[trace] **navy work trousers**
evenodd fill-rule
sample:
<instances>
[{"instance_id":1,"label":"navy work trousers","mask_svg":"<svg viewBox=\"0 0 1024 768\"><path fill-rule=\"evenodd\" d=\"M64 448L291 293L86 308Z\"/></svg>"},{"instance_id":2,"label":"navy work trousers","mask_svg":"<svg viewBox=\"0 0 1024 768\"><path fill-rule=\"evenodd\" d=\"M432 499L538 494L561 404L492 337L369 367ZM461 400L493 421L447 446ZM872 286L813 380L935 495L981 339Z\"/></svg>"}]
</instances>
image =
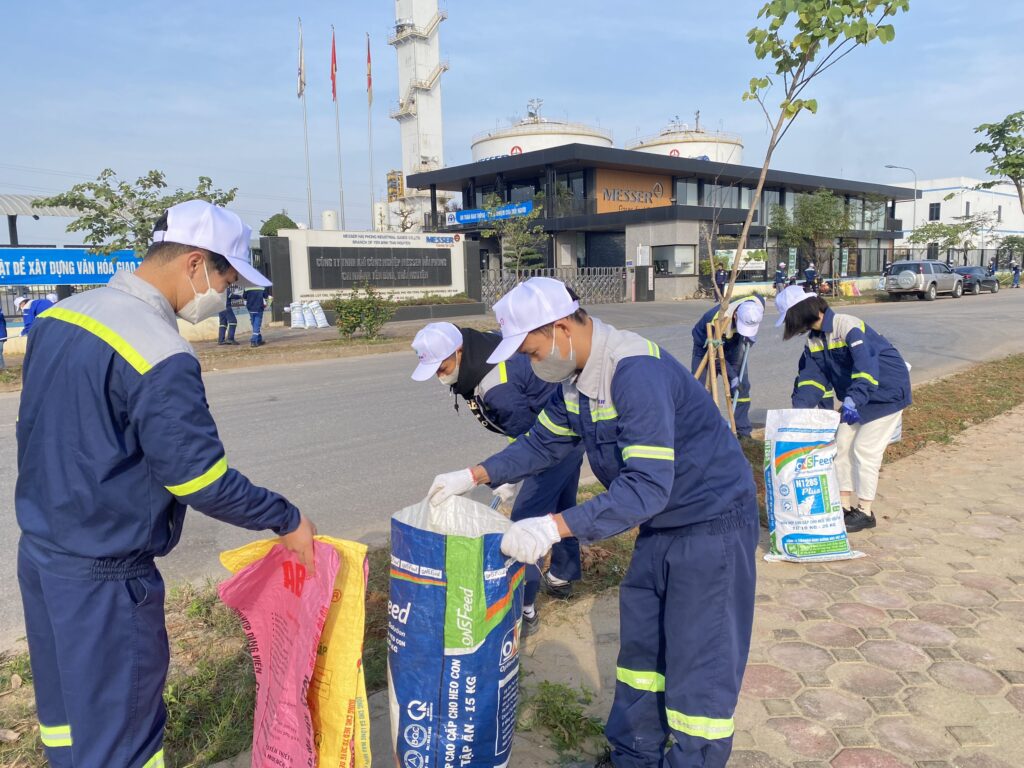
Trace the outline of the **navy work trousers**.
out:
<instances>
[{"instance_id":1,"label":"navy work trousers","mask_svg":"<svg viewBox=\"0 0 1024 768\"><path fill-rule=\"evenodd\" d=\"M575 506L584 449L581 445L559 463L534 476L526 478L515 500L511 514L512 521L552 514ZM567 538L554 545L551 554L550 574L566 581L575 581L581 578L580 546L577 538ZM524 589L524 605L534 605L539 589L540 571L536 565L527 565Z\"/></svg>"},{"instance_id":2,"label":"navy work trousers","mask_svg":"<svg viewBox=\"0 0 1024 768\"><path fill-rule=\"evenodd\" d=\"M164 621L164 583L155 565L134 566L128 579L113 580L117 572L108 572L109 581L56 575L49 565L25 551L24 543L19 547L18 568L41 737L49 764L55 768L117 766L127 768L164 768L162 744L166 713L162 696L170 653Z\"/></svg>"},{"instance_id":3,"label":"navy work trousers","mask_svg":"<svg viewBox=\"0 0 1024 768\"><path fill-rule=\"evenodd\" d=\"M219 323L218 342L234 341L237 325L237 320L234 312L230 308L219 312Z\"/></svg>"},{"instance_id":4,"label":"navy work trousers","mask_svg":"<svg viewBox=\"0 0 1024 768\"><path fill-rule=\"evenodd\" d=\"M749 437L752 433L753 427L750 417L751 399L751 388L749 372L750 368L748 359L748 364L741 377L738 390L732 391L731 396L735 399L736 405L734 415L736 425L737 435ZM743 343L735 348L739 351L730 356L727 351L726 356L728 363L734 367L738 375L742 364L742 357ZM693 349L691 361L691 371L695 374L705 355L705 350ZM730 383L727 371L718 370L722 380L722 386L729 387ZM706 386L707 376L706 369L699 381Z\"/></svg>"},{"instance_id":5,"label":"navy work trousers","mask_svg":"<svg viewBox=\"0 0 1024 768\"><path fill-rule=\"evenodd\" d=\"M667 532L641 532L630 565L620 589L620 641L615 698L606 729L615 768L720 768L726 765L732 749L733 717L749 650L755 597L755 552L759 536L756 501L751 497L720 519ZM674 743L665 751L670 734Z\"/></svg>"}]
</instances>

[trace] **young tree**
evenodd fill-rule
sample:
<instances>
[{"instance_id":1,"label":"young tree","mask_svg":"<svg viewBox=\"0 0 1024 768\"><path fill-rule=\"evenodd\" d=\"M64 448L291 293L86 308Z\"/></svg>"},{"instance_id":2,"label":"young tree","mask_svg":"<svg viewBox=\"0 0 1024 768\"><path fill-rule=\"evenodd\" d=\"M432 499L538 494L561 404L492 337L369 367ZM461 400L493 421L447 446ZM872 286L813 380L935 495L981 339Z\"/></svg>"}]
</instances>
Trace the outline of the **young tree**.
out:
<instances>
[{"instance_id":1,"label":"young tree","mask_svg":"<svg viewBox=\"0 0 1024 768\"><path fill-rule=\"evenodd\" d=\"M979 185L982 188L990 188L1006 180L1013 184L1017 191L1022 212L1024 212L1024 111L1019 111L1009 115L999 122L980 125L974 129L975 133L985 133L986 140L976 145L972 152L990 154L991 160L985 171L996 179Z\"/></svg>"},{"instance_id":2,"label":"young tree","mask_svg":"<svg viewBox=\"0 0 1024 768\"><path fill-rule=\"evenodd\" d=\"M769 62L772 72L768 75L752 78L742 99L755 101L764 113L770 136L757 184L740 236L737 257L726 293L722 300L724 309L731 296L754 215L759 204L769 166L775 150L801 112L817 113L817 100L807 97L807 87L822 74L858 48L877 40L884 45L895 38L895 27L886 21L909 8L909 0L768 0L760 10L757 16L763 25L752 28L746 36L758 59ZM782 93L777 106L768 104L769 93L777 79L781 81Z\"/></svg>"},{"instance_id":3,"label":"young tree","mask_svg":"<svg viewBox=\"0 0 1024 768\"><path fill-rule=\"evenodd\" d=\"M262 224L259 233L262 236L272 237L277 236L278 231L282 229L297 229L297 225L287 214L283 209L282 212L273 215Z\"/></svg>"},{"instance_id":4,"label":"young tree","mask_svg":"<svg viewBox=\"0 0 1024 768\"><path fill-rule=\"evenodd\" d=\"M831 263L831 257L835 249L835 240L848 232L852 227L851 216L844 199L837 196L829 190L821 189L810 195L802 195L795 201L792 218L784 207L774 206L771 216L771 227L780 243L784 247L802 246L811 248L818 265Z\"/></svg>"},{"instance_id":5,"label":"young tree","mask_svg":"<svg viewBox=\"0 0 1024 768\"><path fill-rule=\"evenodd\" d=\"M119 250L132 250L141 256L151 241L153 225L166 209L180 202L192 199L202 199L218 205L225 205L235 199L237 188L227 190L215 189L210 177L200 176L196 187L190 190L178 189L170 193L165 192L167 185L164 172L153 170L133 182L118 179L116 172L109 168L103 170L95 181L78 183L65 192L36 202L36 206L68 206L77 210L82 214L67 226L66 232L78 231L87 233L83 239L93 252L108 255Z\"/></svg>"},{"instance_id":6,"label":"young tree","mask_svg":"<svg viewBox=\"0 0 1024 768\"><path fill-rule=\"evenodd\" d=\"M999 250L1005 253L1011 253L1018 257L1024 256L1024 235L1009 235L1002 239L999 245Z\"/></svg>"},{"instance_id":7,"label":"young tree","mask_svg":"<svg viewBox=\"0 0 1024 768\"><path fill-rule=\"evenodd\" d=\"M543 193L534 194L532 210L528 214L497 219L498 211L506 205L498 195L492 193L484 200L484 207L488 216L488 228L481 231L483 237L496 237L501 245L503 269L515 271L517 282L523 270L538 267L544 265L545 257L539 248L545 236L544 229L535 222L543 213Z\"/></svg>"},{"instance_id":8,"label":"young tree","mask_svg":"<svg viewBox=\"0 0 1024 768\"><path fill-rule=\"evenodd\" d=\"M953 217L952 223L933 221L918 226L907 239L910 243L917 245L927 245L935 243L941 252L970 250L977 247L976 239L992 227L992 214L982 213L965 216Z\"/></svg>"}]
</instances>

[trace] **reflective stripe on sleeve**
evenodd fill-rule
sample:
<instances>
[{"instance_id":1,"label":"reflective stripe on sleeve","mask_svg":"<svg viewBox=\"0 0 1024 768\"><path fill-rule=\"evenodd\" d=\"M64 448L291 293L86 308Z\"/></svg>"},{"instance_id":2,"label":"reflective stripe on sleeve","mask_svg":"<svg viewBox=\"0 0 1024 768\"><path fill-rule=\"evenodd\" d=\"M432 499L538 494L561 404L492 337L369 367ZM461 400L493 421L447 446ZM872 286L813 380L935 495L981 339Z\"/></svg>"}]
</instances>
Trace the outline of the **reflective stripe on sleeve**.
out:
<instances>
[{"instance_id":1,"label":"reflective stripe on sleeve","mask_svg":"<svg viewBox=\"0 0 1024 768\"><path fill-rule=\"evenodd\" d=\"M591 418L593 422L612 420L618 417L617 410L612 406L608 406L603 408L595 408L591 410Z\"/></svg>"},{"instance_id":2,"label":"reflective stripe on sleeve","mask_svg":"<svg viewBox=\"0 0 1024 768\"><path fill-rule=\"evenodd\" d=\"M665 680L664 675L653 671L638 671L617 667L616 676L618 681L623 683L636 690L648 692L663 692L665 689Z\"/></svg>"},{"instance_id":3,"label":"reflective stripe on sleeve","mask_svg":"<svg viewBox=\"0 0 1024 768\"><path fill-rule=\"evenodd\" d=\"M879 386L879 383L874 377L867 373L862 372L859 372L852 374L851 379L855 379L862 378L868 381L875 386Z\"/></svg>"},{"instance_id":4,"label":"reflective stripe on sleeve","mask_svg":"<svg viewBox=\"0 0 1024 768\"><path fill-rule=\"evenodd\" d=\"M505 361L498 364L499 379L499 383L504 384L508 383L507 365Z\"/></svg>"},{"instance_id":5,"label":"reflective stripe on sleeve","mask_svg":"<svg viewBox=\"0 0 1024 768\"><path fill-rule=\"evenodd\" d=\"M143 766L143 768L164 768L164 752L162 748L150 758Z\"/></svg>"},{"instance_id":6,"label":"reflective stripe on sleeve","mask_svg":"<svg viewBox=\"0 0 1024 768\"><path fill-rule=\"evenodd\" d=\"M43 312L39 317L56 319L77 326L99 338L109 346L140 374L146 374L153 366L121 336L109 327L86 315L59 307L53 307Z\"/></svg>"},{"instance_id":7,"label":"reflective stripe on sleeve","mask_svg":"<svg viewBox=\"0 0 1024 768\"><path fill-rule=\"evenodd\" d=\"M538 417L538 422L552 433L558 436L567 436L578 437L577 434L567 427L563 427L555 424L550 418L543 409Z\"/></svg>"},{"instance_id":8,"label":"reflective stripe on sleeve","mask_svg":"<svg viewBox=\"0 0 1024 768\"><path fill-rule=\"evenodd\" d=\"M167 490L176 496L180 497L190 495L202 490L218 480L226 473L228 466L226 456L224 456L205 472L201 475L180 485L166 486Z\"/></svg>"},{"instance_id":9,"label":"reflective stripe on sleeve","mask_svg":"<svg viewBox=\"0 0 1024 768\"><path fill-rule=\"evenodd\" d=\"M657 446L641 445L633 445L625 447L622 451L623 460L628 460L632 458L641 458L661 460L674 461L675 457L675 453L673 448Z\"/></svg>"},{"instance_id":10,"label":"reflective stripe on sleeve","mask_svg":"<svg viewBox=\"0 0 1024 768\"><path fill-rule=\"evenodd\" d=\"M828 344L828 349L833 349L842 348L847 346L846 341L830 341Z\"/></svg>"},{"instance_id":11,"label":"reflective stripe on sleeve","mask_svg":"<svg viewBox=\"0 0 1024 768\"><path fill-rule=\"evenodd\" d=\"M647 339L648 350L649 354L654 357L660 359L660 349L657 344Z\"/></svg>"},{"instance_id":12,"label":"reflective stripe on sleeve","mask_svg":"<svg viewBox=\"0 0 1024 768\"><path fill-rule=\"evenodd\" d=\"M804 380L798 382L797 387L808 386L813 386L819 389L823 392L826 392L826 388L821 384L815 381L811 380Z\"/></svg>"},{"instance_id":13,"label":"reflective stripe on sleeve","mask_svg":"<svg viewBox=\"0 0 1024 768\"><path fill-rule=\"evenodd\" d=\"M666 708L667 720L670 728L688 735L709 740L728 738L734 734L734 722L733 718L721 719L688 715Z\"/></svg>"},{"instance_id":14,"label":"reflective stripe on sleeve","mask_svg":"<svg viewBox=\"0 0 1024 768\"><path fill-rule=\"evenodd\" d=\"M69 724L54 726L45 726L40 723L39 727L40 733L40 739L45 746L51 748L68 747L72 746L72 742L71 729Z\"/></svg>"}]
</instances>

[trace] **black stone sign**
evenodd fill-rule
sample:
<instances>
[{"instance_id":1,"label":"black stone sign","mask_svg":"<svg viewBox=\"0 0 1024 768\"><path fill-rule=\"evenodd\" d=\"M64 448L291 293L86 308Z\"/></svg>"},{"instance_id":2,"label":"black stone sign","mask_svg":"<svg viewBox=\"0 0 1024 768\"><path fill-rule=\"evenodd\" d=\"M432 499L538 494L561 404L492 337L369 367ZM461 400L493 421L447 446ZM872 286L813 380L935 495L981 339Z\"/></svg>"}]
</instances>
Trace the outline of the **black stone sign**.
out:
<instances>
[{"instance_id":1,"label":"black stone sign","mask_svg":"<svg viewBox=\"0 0 1024 768\"><path fill-rule=\"evenodd\" d=\"M450 249L432 248L348 247L308 247L310 287L314 290L353 289L368 283L376 287L388 288L449 286L452 282Z\"/></svg>"}]
</instances>

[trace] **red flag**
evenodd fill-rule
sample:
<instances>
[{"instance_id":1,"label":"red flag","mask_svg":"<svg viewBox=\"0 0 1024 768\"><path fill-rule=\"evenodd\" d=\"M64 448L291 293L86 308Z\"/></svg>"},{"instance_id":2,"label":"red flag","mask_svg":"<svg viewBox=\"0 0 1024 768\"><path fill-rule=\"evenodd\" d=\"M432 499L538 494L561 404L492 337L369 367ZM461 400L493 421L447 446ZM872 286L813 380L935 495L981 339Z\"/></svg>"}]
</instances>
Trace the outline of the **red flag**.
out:
<instances>
[{"instance_id":1,"label":"red flag","mask_svg":"<svg viewBox=\"0 0 1024 768\"><path fill-rule=\"evenodd\" d=\"M337 66L335 40L335 35L333 25L332 26L332 36L331 59L331 68L330 75L332 91L332 101L336 101L336 80Z\"/></svg>"},{"instance_id":2,"label":"red flag","mask_svg":"<svg viewBox=\"0 0 1024 768\"><path fill-rule=\"evenodd\" d=\"M373 98L372 85L372 70L371 63L370 40L369 34L367 32L367 89L368 105L372 105Z\"/></svg>"}]
</instances>

